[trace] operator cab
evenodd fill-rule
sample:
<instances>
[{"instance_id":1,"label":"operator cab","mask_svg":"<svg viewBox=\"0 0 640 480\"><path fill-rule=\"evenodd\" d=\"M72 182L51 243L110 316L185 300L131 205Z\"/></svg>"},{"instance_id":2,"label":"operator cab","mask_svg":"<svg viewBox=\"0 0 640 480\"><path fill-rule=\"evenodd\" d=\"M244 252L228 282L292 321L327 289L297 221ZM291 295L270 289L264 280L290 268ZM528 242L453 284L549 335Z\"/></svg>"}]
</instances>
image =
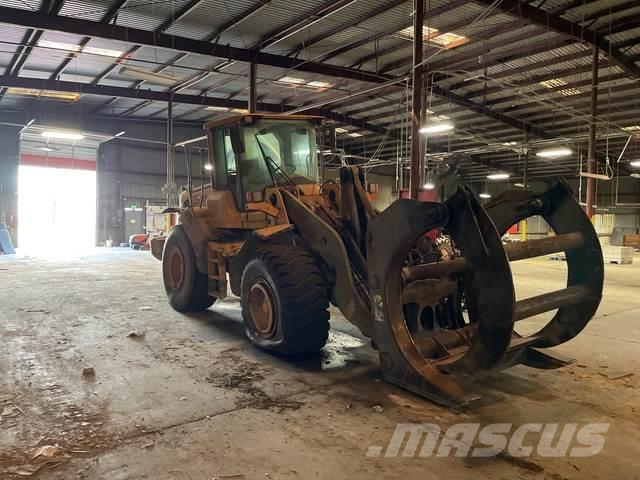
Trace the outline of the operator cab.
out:
<instances>
[{"instance_id":1,"label":"operator cab","mask_svg":"<svg viewBox=\"0 0 640 480\"><path fill-rule=\"evenodd\" d=\"M212 178L216 189L227 189L233 192L239 210L243 210L247 194L253 192L263 192L265 188L275 186L294 188L298 185L320 183L316 138L316 130L322 119L318 117L289 115L247 114L208 123L206 126L213 169Z\"/></svg>"}]
</instances>

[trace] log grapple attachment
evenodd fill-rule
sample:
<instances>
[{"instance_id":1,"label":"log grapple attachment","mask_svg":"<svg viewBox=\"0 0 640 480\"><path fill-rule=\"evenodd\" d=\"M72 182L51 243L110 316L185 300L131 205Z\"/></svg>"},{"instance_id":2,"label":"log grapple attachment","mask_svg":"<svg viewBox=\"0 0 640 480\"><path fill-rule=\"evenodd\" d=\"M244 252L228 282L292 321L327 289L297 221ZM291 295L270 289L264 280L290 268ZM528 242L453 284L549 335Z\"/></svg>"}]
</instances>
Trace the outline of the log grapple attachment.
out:
<instances>
[{"instance_id":1,"label":"log grapple attachment","mask_svg":"<svg viewBox=\"0 0 640 480\"><path fill-rule=\"evenodd\" d=\"M483 208L469 189L460 189L445 203L399 200L370 221L366 239L369 292L372 305L373 340L379 353L383 375L386 380L440 403L453 406L463 404L472 398L465 390L465 384L482 372L505 368L519 363L538 368L558 368L568 363L540 350L561 344L575 337L594 316L600 302L603 288L603 260L600 245L592 224L582 210L565 183L559 183L545 193L539 194L523 191L510 191L498 197ZM522 300L516 301L510 262L555 253L566 252L568 272L566 288ZM437 229L447 234L457 253L449 258L414 264L407 263L407 252L427 233ZM501 238L512 225L535 215L541 215L555 233L553 237L503 245ZM532 335L520 336L514 328L517 321L557 309L557 313L548 324Z\"/></svg>"}]
</instances>

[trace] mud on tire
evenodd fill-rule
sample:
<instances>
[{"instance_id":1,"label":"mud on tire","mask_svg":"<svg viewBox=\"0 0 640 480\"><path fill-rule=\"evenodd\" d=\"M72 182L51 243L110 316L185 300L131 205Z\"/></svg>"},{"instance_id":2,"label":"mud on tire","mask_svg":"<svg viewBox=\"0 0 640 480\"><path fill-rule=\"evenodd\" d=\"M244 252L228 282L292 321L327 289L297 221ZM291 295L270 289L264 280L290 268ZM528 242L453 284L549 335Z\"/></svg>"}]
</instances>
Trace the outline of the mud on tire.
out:
<instances>
[{"instance_id":1,"label":"mud on tire","mask_svg":"<svg viewBox=\"0 0 640 480\"><path fill-rule=\"evenodd\" d=\"M254 259L250 260L245 267L242 275L241 286L242 314L247 337L260 348L282 355L294 355L318 351L323 348L328 338L329 324L328 300L329 296L325 280L313 258L307 251L300 247L291 245L273 245L259 249Z\"/></svg>"},{"instance_id":2,"label":"mud on tire","mask_svg":"<svg viewBox=\"0 0 640 480\"><path fill-rule=\"evenodd\" d=\"M165 243L162 259L163 281L170 305L179 312L188 312L201 311L210 307L216 299L208 295L208 276L197 269L194 251L190 241L187 236L182 225L176 225L169 234Z\"/></svg>"}]
</instances>

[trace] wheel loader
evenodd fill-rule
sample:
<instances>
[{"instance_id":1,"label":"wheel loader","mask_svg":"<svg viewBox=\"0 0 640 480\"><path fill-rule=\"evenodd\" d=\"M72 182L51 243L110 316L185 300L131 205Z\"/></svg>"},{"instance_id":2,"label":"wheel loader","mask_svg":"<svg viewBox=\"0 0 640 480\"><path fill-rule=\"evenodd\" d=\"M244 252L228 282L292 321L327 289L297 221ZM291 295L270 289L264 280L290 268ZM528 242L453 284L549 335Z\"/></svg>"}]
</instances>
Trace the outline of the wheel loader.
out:
<instances>
[{"instance_id":1,"label":"wheel loader","mask_svg":"<svg viewBox=\"0 0 640 480\"><path fill-rule=\"evenodd\" d=\"M338 180L321 182L316 137L322 118L295 115L245 114L206 124L210 166L208 183L194 189L191 181L179 197L178 222L167 236L152 239L152 254L162 262L164 284L170 305L179 312L204 310L231 292L240 298L246 336L260 348L279 355L297 355L321 350L328 338L331 303L368 338L378 353L383 379L429 399L450 406L463 405L475 396L466 387L482 373L519 364L540 368L559 368L568 362L544 351L576 336L595 314L603 291L603 258L595 229L563 181L541 194L523 190L506 192L483 207L469 188L460 188L444 202L426 202L400 198L380 213L371 204L377 186L367 183L362 171L356 166L341 167ZM565 251L568 269L567 288L516 301L510 262ZM511 226L531 216L542 216L555 235L537 240L505 244L500 240ZM549 311L557 311L549 323L532 335L517 334L516 322Z\"/></svg>"}]
</instances>

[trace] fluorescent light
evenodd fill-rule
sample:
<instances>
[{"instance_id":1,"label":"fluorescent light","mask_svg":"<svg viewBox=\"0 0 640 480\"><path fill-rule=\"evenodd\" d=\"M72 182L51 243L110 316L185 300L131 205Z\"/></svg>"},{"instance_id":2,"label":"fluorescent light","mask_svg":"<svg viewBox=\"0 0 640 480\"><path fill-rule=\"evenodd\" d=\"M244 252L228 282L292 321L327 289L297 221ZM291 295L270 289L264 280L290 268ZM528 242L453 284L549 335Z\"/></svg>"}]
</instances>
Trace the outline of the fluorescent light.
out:
<instances>
[{"instance_id":1,"label":"fluorescent light","mask_svg":"<svg viewBox=\"0 0 640 480\"><path fill-rule=\"evenodd\" d=\"M640 179L640 173L632 173L630 176L634 178L636 178Z\"/></svg>"},{"instance_id":2,"label":"fluorescent light","mask_svg":"<svg viewBox=\"0 0 640 480\"><path fill-rule=\"evenodd\" d=\"M633 126L622 127L622 130L627 131L640 131L640 125L631 125Z\"/></svg>"},{"instance_id":3,"label":"fluorescent light","mask_svg":"<svg viewBox=\"0 0 640 480\"><path fill-rule=\"evenodd\" d=\"M77 53L83 53L113 57L120 57L124 53L123 51L87 46L83 47L79 45L70 44L61 42L42 40L38 44L39 47L49 48L67 51Z\"/></svg>"},{"instance_id":4,"label":"fluorescent light","mask_svg":"<svg viewBox=\"0 0 640 480\"><path fill-rule=\"evenodd\" d=\"M38 147L38 149L46 152L52 152L56 151L56 149L51 147L45 146L41 147Z\"/></svg>"},{"instance_id":5,"label":"fluorescent light","mask_svg":"<svg viewBox=\"0 0 640 480\"><path fill-rule=\"evenodd\" d=\"M7 93L16 95L31 96L40 97L44 97L61 100L70 101L77 101L80 97L80 93L68 92L59 92L35 89L21 88L15 87L11 87L7 89Z\"/></svg>"},{"instance_id":6,"label":"fluorescent light","mask_svg":"<svg viewBox=\"0 0 640 480\"><path fill-rule=\"evenodd\" d=\"M230 109L226 107L216 106L209 106L204 110L212 111L216 111L225 112L229 110Z\"/></svg>"},{"instance_id":7,"label":"fluorescent light","mask_svg":"<svg viewBox=\"0 0 640 480\"><path fill-rule=\"evenodd\" d=\"M75 140L81 140L85 138L85 136L79 133L63 131L58 131L52 130L50 131L44 131L41 135L49 139L52 138L58 139Z\"/></svg>"},{"instance_id":8,"label":"fluorescent light","mask_svg":"<svg viewBox=\"0 0 640 480\"><path fill-rule=\"evenodd\" d=\"M343 128L337 127L339 128L335 128L335 132L338 133L343 134L348 132L349 131Z\"/></svg>"},{"instance_id":9,"label":"fluorescent light","mask_svg":"<svg viewBox=\"0 0 640 480\"><path fill-rule=\"evenodd\" d=\"M294 84L303 84L307 81L306 80L294 77L285 76L285 77L280 78L278 81L280 82Z\"/></svg>"},{"instance_id":10,"label":"fluorescent light","mask_svg":"<svg viewBox=\"0 0 640 480\"><path fill-rule=\"evenodd\" d=\"M119 137L125 134L125 131L121 131L117 133L113 136L115 137Z\"/></svg>"},{"instance_id":11,"label":"fluorescent light","mask_svg":"<svg viewBox=\"0 0 640 480\"><path fill-rule=\"evenodd\" d=\"M429 180L427 180L423 186L423 189L426 190L431 190L435 189L435 185L433 181Z\"/></svg>"},{"instance_id":12,"label":"fluorescent light","mask_svg":"<svg viewBox=\"0 0 640 480\"><path fill-rule=\"evenodd\" d=\"M449 131L455 127L450 123L444 122L442 123L435 123L426 125L418 130L422 133L430 134L437 133L441 133Z\"/></svg>"},{"instance_id":13,"label":"fluorescent light","mask_svg":"<svg viewBox=\"0 0 640 480\"><path fill-rule=\"evenodd\" d=\"M517 145L517 142L513 141L509 142L503 142L502 145L507 146L513 146Z\"/></svg>"},{"instance_id":14,"label":"fluorescent light","mask_svg":"<svg viewBox=\"0 0 640 480\"><path fill-rule=\"evenodd\" d=\"M349 136L354 137L362 137L363 135L362 133L354 132L350 133L348 133Z\"/></svg>"},{"instance_id":15,"label":"fluorescent light","mask_svg":"<svg viewBox=\"0 0 640 480\"><path fill-rule=\"evenodd\" d=\"M214 168L213 167L210 163L208 163L204 165L205 170L210 171Z\"/></svg>"},{"instance_id":16,"label":"fluorescent light","mask_svg":"<svg viewBox=\"0 0 640 480\"><path fill-rule=\"evenodd\" d=\"M121 56L125 53L122 51L110 49L106 49L94 47L87 46L82 49L82 53L84 53L105 56L114 57L116 58Z\"/></svg>"},{"instance_id":17,"label":"fluorescent light","mask_svg":"<svg viewBox=\"0 0 640 480\"><path fill-rule=\"evenodd\" d=\"M331 84L327 82L317 81L312 81L307 83L308 86L322 88L327 88L331 87Z\"/></svg>"},{"instance_id":18,"label":"fluorescent light","mask_svg":"<svg viewBox=\"0 0 640 480\"><path fill-rule=\"evenodd\" d=\"M481 193L480 192L479 197L485 199L491 198L491 195L488 193Z\"/></svg>"},{"instance_id":19,"label":"fluorescent light","mask_svg":"<svg viewBox=\"0 0 640 480\"><path fill-rule=\"evenodd\" d=\"M170 75L159 73L127 65L125 65L119 69L119 74L128 77L139 80L149 81L149 82L162 85L172 86L181 80Z\"/></svg>"},{"instance_id":20,"label":"fluorescent light","mask_svg":"<svg viewBox=\"0 0 640 480\"><path fill-rule=\"evenodd\" d=\"M80 52L82 48L78 45L76 45L60 42L44 40L38 41L38 46L40 47L56 49L69 51L74 52Z\"/></svg>"},{"instance_id":21,"label":"fluorescent light","mask_svg":"<svg viewBox=\"0 0 640 480\"><path fill-rule=\"evenodd\" d=\"M493 180L505 180L510 178L510 174L505 172L498 172L496 173L488 174L486 179Z\"/></svg>"},{"instance_id":22,"label":"fluorescent light","mask_svg":"<svg viewBox=\"0 0 640 480\"><path fill-rule=\"evenodd\" d=\"M640 160L635 160L630 162L630 166L635 167L640 167Z\"/></svg>"},{"instance_id":23,"label":"fluorescent light","mask_svg":"<svg viewBox=\"0 0 640 480\"><path fill-rule=\"evenodd\" d=\"M523 188L524 188L524 184L517 182L518 183L514 183L514 187Z\"/></svg>"},{"instance_id":24,"label":"fluorescent light","mask_svg":"<svg viewBox=\"0 0 640 480\"><path fill-rule=\"evenodd\" d=\"M567 147L555 147L543 150L536 153L536 156L543 158L556 158L568 156L572 154L572 150Z\"/></svg>"},{"instance_id":25,"label":"fluorescent light","mask_svg":"<svg viewBox=\"0 0 640 480\"><path fill-rule=\"evenodd\" d=\"M230 110L232 111L231 112L243 114L248 113L248 110L244 109L234 108Z\"/></svg>"}]
</instances>

